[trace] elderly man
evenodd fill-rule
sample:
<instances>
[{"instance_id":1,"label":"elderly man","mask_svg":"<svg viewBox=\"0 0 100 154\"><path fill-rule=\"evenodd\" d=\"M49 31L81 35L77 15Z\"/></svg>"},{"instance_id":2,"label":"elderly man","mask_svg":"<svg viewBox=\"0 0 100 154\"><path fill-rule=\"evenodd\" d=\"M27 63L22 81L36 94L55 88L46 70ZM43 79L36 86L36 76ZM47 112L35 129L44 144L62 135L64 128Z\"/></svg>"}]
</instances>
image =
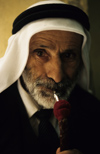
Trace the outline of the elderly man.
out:
<instances>
[{"instance_id":1,"label":"elderly man","mask_svg":"<svg viewBox=\"0 0 100 154\"><path fill-rule=\"evenodd\" d=\"M48 154L58 153L65 154L93 154L99 152L99 120L100 115L99 111L100 107L100 102L93 96L89 92L89 49L90 45L89 24L88 17L83 11L76 7L68 5L60 1L44 1L33 5L17 17L13 24L13 35L10 37L5 55L0 61L0 104L1 123L0 130L0 153L3 154L41 154L39 153ZM54 117L53 112L54 105L56 101L54 97L54 90L60 99L68 100L71 105L71 113L68 119L69 123L69 148L64 151L60 152L59 135L59 128L57 119ZM48 123L48 128L44 129L45 121ZM38 111L42 111L42 115L39 115ZM46 120L40 121L45 117ZM40 127L40 123L42 123L42 127Z\"/></svg>"}]
</instances>

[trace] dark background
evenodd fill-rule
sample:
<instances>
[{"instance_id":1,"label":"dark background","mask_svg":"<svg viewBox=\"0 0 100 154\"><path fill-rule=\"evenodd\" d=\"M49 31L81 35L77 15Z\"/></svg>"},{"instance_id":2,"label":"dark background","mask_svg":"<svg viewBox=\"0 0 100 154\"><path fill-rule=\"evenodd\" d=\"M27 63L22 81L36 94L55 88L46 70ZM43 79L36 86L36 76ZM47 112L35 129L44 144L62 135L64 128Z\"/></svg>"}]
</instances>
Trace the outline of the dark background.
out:
<instances>
[{"instance_id":1,"label":"dark background","mask_svg":"<svg viewBox=\"0 0 100 154\"><path fill-rule=\"evenodd\" d=\"M91 68L91 74L92 80L91 85L93 90L96 97L100 100L100 1L98 0L99 1L92 0L88 0L89 12L88 10L89 14L89 15L91 27L90 31L91 35L91 47L90 52Z\"/></svg>"}]
</instances>

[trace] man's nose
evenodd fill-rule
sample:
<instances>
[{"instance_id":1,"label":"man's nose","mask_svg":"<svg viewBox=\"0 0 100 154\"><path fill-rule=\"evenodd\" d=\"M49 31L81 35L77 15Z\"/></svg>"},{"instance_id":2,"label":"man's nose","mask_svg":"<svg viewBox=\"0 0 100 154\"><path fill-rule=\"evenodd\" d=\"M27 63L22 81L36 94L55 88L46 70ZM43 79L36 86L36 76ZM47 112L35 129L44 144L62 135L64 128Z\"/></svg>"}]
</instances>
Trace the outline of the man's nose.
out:
<instances>
[{"instance_id":1,"label":"man's nose","mask_svg":"<svg viewBox=\"0 0 100 154\"><path fill-rule=\"evenodd\" d=\"M48 66L47 70L47 74L46 74L48 78L51 78L57 83L61 82L65 77L65 72L62 61L61 61L59 57L58 59L56 59L50 62L50 64Z\"/></svg>"}]
</instances>

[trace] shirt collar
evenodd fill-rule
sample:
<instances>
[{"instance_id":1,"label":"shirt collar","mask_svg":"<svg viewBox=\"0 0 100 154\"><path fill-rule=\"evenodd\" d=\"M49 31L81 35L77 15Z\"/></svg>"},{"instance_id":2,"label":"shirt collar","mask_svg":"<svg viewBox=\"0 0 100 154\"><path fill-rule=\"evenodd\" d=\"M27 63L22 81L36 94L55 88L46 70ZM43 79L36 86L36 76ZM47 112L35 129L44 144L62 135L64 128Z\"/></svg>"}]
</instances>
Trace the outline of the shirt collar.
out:
<instances>
[{"instance_id":1,"label":"shirt collar","mask_svg":"<svg viewBox=\"0 0 100 154\"><path fill-rule=\"evenodd\" d=\"M20 79L18 81L18 90L24 104L29 117L29 118L39 110L40 110L40 107L32 98L24 89L21 84Z\"/></svg>"}]
</instances>

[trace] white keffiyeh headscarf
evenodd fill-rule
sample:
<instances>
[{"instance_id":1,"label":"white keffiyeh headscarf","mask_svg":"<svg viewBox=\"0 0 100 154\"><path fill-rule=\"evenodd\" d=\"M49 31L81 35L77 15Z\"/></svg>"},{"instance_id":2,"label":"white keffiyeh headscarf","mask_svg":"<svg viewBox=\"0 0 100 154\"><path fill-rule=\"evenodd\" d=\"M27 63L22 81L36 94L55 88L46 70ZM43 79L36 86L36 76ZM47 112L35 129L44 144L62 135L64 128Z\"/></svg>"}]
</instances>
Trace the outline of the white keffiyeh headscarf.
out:
<instances>
[{"instance_id":1,"label":"white keffiyeh headscarf","mask_svg":"<svg viewBox=\"0 0 100 154\"><path fill-rule=\"evenodd\" d=\"M4 91L6 89L16 81L19 79L26 65L29 53L29 44L31 36L39 32L49 30L58 30L69 31L77 33L82 35L84 39L83 38L82 53L82 58L84 65L84 67L81 73L80 79L78 80L78 84L83 88L88 91L89 89L89 55L90 41L90 37L89 33L81 24L76 21L71 19L57 18L43 18L45 19L41 19L31 22L27 24L16 33L11 36L8 41L8 46L5 53L4 58L3 56L0 60L0 92ZM52 3L62 3L64 2L56 1L43 1L31 6L32 7L43 4Z\"/></svg>"}]
</instances>

